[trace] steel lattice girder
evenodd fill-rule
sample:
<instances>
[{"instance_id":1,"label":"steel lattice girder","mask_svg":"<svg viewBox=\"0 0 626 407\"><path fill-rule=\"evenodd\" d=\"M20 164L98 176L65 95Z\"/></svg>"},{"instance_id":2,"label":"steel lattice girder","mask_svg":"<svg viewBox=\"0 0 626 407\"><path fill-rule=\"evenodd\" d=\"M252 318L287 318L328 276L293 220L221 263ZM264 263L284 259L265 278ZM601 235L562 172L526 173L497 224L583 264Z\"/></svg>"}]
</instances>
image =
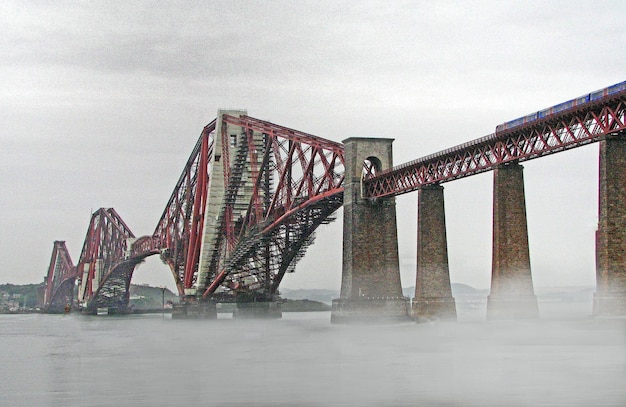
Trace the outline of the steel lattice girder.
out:
<instances>
[{"instance_id":1,"label":"steel lattice girder","mask_svg":"<svg viewBox=\"0 0 626 407\"><path fill-rule=\"evenodd\" d=\"M53 247L51 259L46 279L46 285L44 293L44 302L43 306L46 311L58 312L64 309L65 305L73 303L73 294L74 282L76 278L76 268L73 263L64 241L55 241Z\"/></svg>"},{"instance_id":2,"label":"steel lattice girder","mask_svg":"<svg viewBox=\"0 0 626 407\"><path fill-rule=\"evenodd\" d=\"M131 256L121 259L110 267L100 282L91 299L88 304L87 311L95 312L97 308L104 307L117 310L119 312L126 312L129 301L129 293L130 283L135 267L143 261L147 257L155 253L152 251L141 253L137 253Z\"/></svg>"},{"instance_id":3,"label":"steel lattice girder","mask_svg":"<svg viewBox=\"0 0 626 407\"><path fill-rule=\"evenodd\" d=\"M102 279L112 266L125 257L129 248L129 239L136 237L113 208L102 208L93 213L77 267L78 276L81 280L81 288L79 294L79 300L83 302L90 302Z\"/></svg>"},{"instance_id":4,"label":"steel lattice girder","mask_svg":"<svg viewBox=\"0 0 626 407\"><path fill-rule=\"evenodd\" d=\"M210 176L210 163L213 156L214 134L216 123L215 119L204 128L187 162L153 234L153 239L161 250L161 258L170 268L174 276L179 295L183 295L185 287L190 287L197 268L207 194L207 187Z\"/></svg>"},{"instance_id":5,"label":"steel lattice girder","mask_svg":"<svg viewBox=\"0 0 626 407\"><path fill-rule=\"evenodd\" d=\"M79 261L74 276L80 278L79 295L79 300L87 310L94 311L97 306L114 307L120 309L126 309L128 302L128 293L130 282L135 266L144 260L148 256L159 253L160 241L151 236L146 236L136 239L133 233L113 208L101 208L92 215Z\"/></svg>"},{"instance_id":6,"label":"steel lattice girder","mask_svg":"<svg viewBox=\"0 0 626 407\"><path fill-rule=\"evenodd\" d=\"M313 243L315 230L319 225L333 221L335 211L343 204L343 194L339 193L328 198L314 202L293 213L288 217L257 234L248 237L240 242L238 249L227 261L224 269L232 271L224 276L227 286L239 289L255 289L271 295L275 294L283 277L286 272L293 271L297 262L304 254L308 246ZM246 287L246 282L252 277L252 283Z\"/></svg>"},{"instance_id":7,"label":"steel lattice girder","mask_svg":"<svg viewBox=\"0 0 626 407\"><path fill-rule=\"evenodd\" d=\"M271 294L275 292L285 272L293 268L312 239L315 229L321 224L332 220L332 214L342 205L344 170L343 145L247 116L237 117L223 115L223 122L240 128L244 139L231 157L228 149L223 148L222 159L225 163L225 196L222 211L218 223L222 233L214 248L207 281L200 282L206 289L203 296L228 296L241 291ZM228 134L221 132L222 146L227 143ZM239 213L244 215L235 218L236 208L248 208ZM252 191L241 192L245 185Z\"/></svg>"},{"instance_id":8,"label":"steel lattice girder","mask_svg":"<svg viewBox=\"0 0 626 407\"><path fill-rule=\"evenodd\" d=\"M416 190L425 185L445 182L491 170L497 165L513 161L524 161L599 141L609 135L626 131L626 95L622 93L613 97L532 122L527 125L483 137L456 147L409 162L381 172L370 178L364 180L364 195L373 198L399 195Z\"/></svg>"},{"instance_id":9,"label":"steel lattice girder","mask_svg":"<svg viewBox=\"0 0 626 407\"><path fill-rule=\"evenodd\" d=\"M247 116L241 117L224 116L224 120L229 123L240 126L245 130L263 133L266 137L263 165L255 175L254 183L255 189L251 203L256 204L250 215L259 214L261 204L267 198L261 196L260 186L265 175L279 180L271 196L271 200L262 217L254 216L246 219L250 226L267 225L268 222L279 222L281 218L271 219L278 213L282 211L284 218L310 200L319 200L343 191L344 169L344 145Z\"/></svg>"}]
</instances>

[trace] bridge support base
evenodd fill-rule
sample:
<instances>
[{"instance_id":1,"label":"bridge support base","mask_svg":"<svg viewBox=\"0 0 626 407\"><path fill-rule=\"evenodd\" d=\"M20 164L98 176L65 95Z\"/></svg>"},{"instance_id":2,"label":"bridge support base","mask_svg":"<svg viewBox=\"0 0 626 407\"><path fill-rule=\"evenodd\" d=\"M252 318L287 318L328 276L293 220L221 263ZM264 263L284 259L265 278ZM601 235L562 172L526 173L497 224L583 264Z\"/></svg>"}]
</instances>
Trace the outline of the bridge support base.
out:
<instances>
[{"instance_id":1,"label":"bridge support base","mask_svg":"<svg viewBox=\"0 0 626 407\"><path fill-rule=\"evenodd\" d=\"M525 200L523 173L523 167L516 162L512 162L498 166L494 170L492 276L491 289L487 307L487 319L504 319L535 318L539 316L537 300L534 291L531 272Z\"/></svg>"},{"instance_id":2,"label":"bridge support base","mask_svg":"<svg viewBox=\"0 0 626 407\"><path fill-rule=\"evenodd\" d=\"M198 302L196 303L188 303L174 304L172 312L172 319L217 319L217 313L216 304L213 302Z\"/></svg>"},{"instance_id":3,"label":"bridge support base","mask_svg":"<svg viewBox=\"0 0 626 407\"><path fill-rule=\"evenodd\" d=\"M273 301L268 301L264 302L243 302L237 303L237 307L233 313L233 318L238 319L278 319L282 318L282 312L280 303Z\"/></svg>"},{"instance_id":4,"label":"bridge support base","mask_svg":"<svg viewBox=\"0 0 626 407\"><path fill-rule=\"evenodd\" d=\"M626 135L608 137L600 143L599 166L599 216L598 229L596 235L596 292L594 296L593 315L599 317L626 317Z\"/></svg>"},{"instance_id":5,"label":"bridge support base","mask_svg":"<svg viewBox=\"0 0 626 407\"><path fill-rule=\"evenodd\" d=\"M622 317L626 316L626 294L610 296L611 295L599 295L594 293L593 308L593 315L596 317Z\"/></svg>"},{"instance_id":6,"label":"bridge support base","mask_svg":"<svg viewBox=\"0 0 626 407\"><path fill-rule=\"evenodd\" d=\"M361 179L365 167L372 167L379 171L392 167L392 139L349 138L344 141L345 155L344 205L343 228L344 232L343 247L342 280L340 298L333 301L331 316L332 323L356 322L395 321L408 319L408 300L403 297L399 266L397 232L396 207L394 198L383 198L373 201L363 198L361 192Z\"/></svg>"},{"instance_id":7,"label":"bridge support base","mask_svg":"<svg viewBox=\"0 0 626 407\"><path fill-rule=\"evenodd\" d=\"M437 319L446 320L457 320L456 306L454 298L445 298L441 297L431 298L419 297L421 298L414 298L412 302L412 310L411 314L414 319L418 321L423 320Z\"/></svg>"},{"instance_id":8,"label":"bridge support base","mask_svg":"<svg viewBox=\"0 0 626 407\"><path fill-rule=\"evenodd\" d=\"M410 319L408 314L409 306L408 298L374 298L352 299L336 299L332 301L331 323L389 323L404 322Z\"/></svg>"},{"instance_id":9,"label":"bridge support base","mask_svg":"<svg viewBox=\"0 0 626 407\"><path fill-rule=\"evenodd\" d=\"M515 319L537 319L539 314L537 300L535 295L524 297L513 298L509 296L503 298L490 295L488 298L487 319L490 320Z\"/></svg>"},{"instance_id":10,"label":"bridge support base","mask_svg":"<svg viewBox=\"0 0 626 407\"><path fill-rule=\"evenodd\" d=\"M421 188L418 193L417 261L416 285L415 294L412 305L412 315L416 320L429 319L436 319L457 320L455 300L452 296L449 272L443 186L437 185L429 185Z\"/></svg>"}]
</instances>

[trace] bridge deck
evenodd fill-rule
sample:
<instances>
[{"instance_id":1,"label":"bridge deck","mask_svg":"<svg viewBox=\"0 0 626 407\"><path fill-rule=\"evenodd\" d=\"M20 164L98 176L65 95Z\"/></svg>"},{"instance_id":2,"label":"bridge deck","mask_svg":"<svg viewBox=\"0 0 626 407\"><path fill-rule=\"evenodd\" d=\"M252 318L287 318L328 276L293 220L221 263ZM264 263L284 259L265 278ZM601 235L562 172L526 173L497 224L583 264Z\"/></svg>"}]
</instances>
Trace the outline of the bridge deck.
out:
<instances>
[{"instance_id":1,"label":"bridge deck","mask_svg":"<svg viewBox=\"0 0 626 407\"><path fill-rule=\"evenodd\" d=\"M414 191L425 185L441 183L491 170L498 165L514 161L524 161L599 141L609 135L623 132L626 128L626 90L622 89L614 94L574 106L561 111L540 117L540 113L549 111L552 107L528 116L535 118L512 128L500 125L495 133L474 140L412 161L375 174L364 180L364 195L373 198L398 195Z\"/></svg>"}]
</instances>

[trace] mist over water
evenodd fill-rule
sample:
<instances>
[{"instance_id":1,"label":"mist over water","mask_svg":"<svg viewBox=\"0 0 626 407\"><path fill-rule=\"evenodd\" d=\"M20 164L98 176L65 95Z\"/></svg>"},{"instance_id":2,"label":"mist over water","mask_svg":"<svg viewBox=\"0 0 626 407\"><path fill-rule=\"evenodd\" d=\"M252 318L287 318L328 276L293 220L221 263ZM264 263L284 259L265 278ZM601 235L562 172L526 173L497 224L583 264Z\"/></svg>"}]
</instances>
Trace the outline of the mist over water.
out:
<instances>
[{"instance_id":1,"label":"mist over water","mask_svg":"<svg viewBox=\"0 0 626 407\"><path fill-rule=\"evenodd\" d=\"M78 315L0 315L0 365L3 371L0 386L0 406L164 406L177 405L276 406L414 406L624 406L626 402L626 319L591 319L574 304L570 309L562 304L548 312L554 304L540 303L540 311L550 317L532 321L486 321L478 318L481 305L464 308L457 323L430 322L367 326L331 326L329 313L284 313L281 320L233 320L222 313L217 321L179 321L156 315L117 317L89 317Z\"/></svg>"}]
</instances>

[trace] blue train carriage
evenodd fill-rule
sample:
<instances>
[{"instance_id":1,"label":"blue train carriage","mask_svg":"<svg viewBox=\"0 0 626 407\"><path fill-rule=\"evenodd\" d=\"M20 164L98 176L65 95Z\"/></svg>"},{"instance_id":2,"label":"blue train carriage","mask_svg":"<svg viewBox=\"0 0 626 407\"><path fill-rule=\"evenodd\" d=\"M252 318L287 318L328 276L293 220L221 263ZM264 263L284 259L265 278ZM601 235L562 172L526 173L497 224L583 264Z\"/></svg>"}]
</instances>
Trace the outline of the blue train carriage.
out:
<instances>
[{"instance_id":1,"label":"blue train carriage","mask_svg":"<svg viewBox=\"0 0 626 407\"><path fill-rule=\"evenodd\" d=\"M501 124L496 127L496 135L506 130L510 130L529 123L539 119L543 119L559 113L585 104L591 102L599 100L607 96L615 95L615 94L626 91L626 81L616 84L590 93L545 109L529 115L507 122Z\"/></svg>"},{"instance_id":2,"label":"blue train carriage","mask_svg":"<svg viewBox=\"0 0 626 407\"><path fill-rule=\"evenodd\" d=\"M626 81L613 85L603 89L598 90L589 94L590 98L590 101L595 101L603 98L604 97L613 95L621 92L626 91Z\"/></svg>"},{"instance_id":3,"label":"blue train carriage","mask_svg":"<svg viewBox=\"0 0 626 407\"><path fill-rule=\"evenodd\" d=\"M502 123L496 127L496 135L505 130L509 130L526 124L532 122L536 120L538 112L537 112L521 117L508 122Z\"/></svg>"}]
</instances>

